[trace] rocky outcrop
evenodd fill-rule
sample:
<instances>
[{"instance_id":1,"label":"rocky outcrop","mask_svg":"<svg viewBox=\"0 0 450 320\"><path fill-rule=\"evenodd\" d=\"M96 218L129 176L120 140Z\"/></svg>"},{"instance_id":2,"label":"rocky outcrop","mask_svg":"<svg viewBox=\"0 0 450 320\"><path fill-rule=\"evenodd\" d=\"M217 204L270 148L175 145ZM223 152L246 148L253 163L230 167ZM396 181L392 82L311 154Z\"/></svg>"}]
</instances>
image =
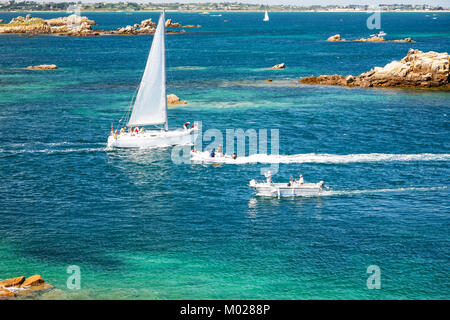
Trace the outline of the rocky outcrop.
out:
<instances>
[{"instance_id":1,"label":"rocky outcrop","mask_svg":"<svg viewBox=\"0 0 450 320\"><path fill-rule=\"evenodd\" d=\"M401 42L409 43L413 43L417 42L413 40L409 37L408 37L404 39L394 40L391 41L395 42Z\"/></svg>"},{"instance_id":2,"label":"rocky outcrop","mask_svg":"<svg viewBox=\"0 0 450 320\"><path fill-rule=\"evenodd\" d=\"M44 21L51 26L71 26L80 25L84 23L91 26L96 24L95 20L91 20L84 16L79 16L74 14L66 17L60 17L52 19L48 19Z\"/></svg>"},{"instance_id":3,"label":"rocky outcrop","mask_svg":"<svg viewBox=\"0 0 450 320\"><path fill-rule=\"evenodd\" d=\"M327 41L342 41L345 39L341 39L341 38L340 34L335 34L337 35L334 35L328 38Z\"/></svg>"},{"instance_id":4,"label":"rocky outcrop","mask_svg":"<svg viewBox=\"0 0 450 320\"><path fill-rule=\"evenodd\" d=\"M157 24L153 22L151 18L147 19L142 21L141 22L138 26L138 27L143 28L149 27L154 28L156 28Z\"/></svg>"},{"instance_id":5,"label":"rocky outcrop","mask_svg":"<svg viewBox=\"0 0 450 320\"><path fill-rule=\"evenodd\" d=\"M372 36L367 38L362 38L355 40L350 40L348 41L359 42L406 42L412 43L416 42L409 37L408 37L404 39L394 40L387 40L383 37L376 36ZM341 38L340 34L336 34L328 38L327 41L334 42L344 42L348 40Z\"/></svg>"},{"instance_id":6,"label":"rocky outcrop","mask_svg":"<svg viewBox=\"0 0 450 320\"><path fill-rule=\"evenodd\" d=\"M385 37L373 36L372 37L366 38L361 38L357 40L353 40L355 41L360 42L382 42L387 41L383 38Z\"/></svg>"},{"instance_id":7,"label":"rocky outcrop","mask_svg":"<svg viewBox=\"0 0 450 320\"><path fill-rule=\"evenodd\" d=\"M82 17L77 15L71 15L67 17L62 17L46 20L39 18L32 18L30 14L25 17L20 16L11 20L10 24L0 25L0 33L21 34L51 34L65 36L83 37L105 35L109 34L120 35L154 34L156 30L156 25L151 18L141 21L141 23L133 26L120 27L115 30L93 30L92 26L97 24L94 20L90 20L86 17ZM169 28L181 28L181 23L173 23L171 19L167 20ZM185 30L180 30L172 31L166 33L185 33Z\"/></svg>"},{"instance_id":8,"label":"rocky outcrop","mask_svg":"<svg viewBox=\"0 0 450 320\"><path fill-rule=\"evenodd\" d=\"M33 275L33 276L26 278L23 276L13 278L0 281L0 299L8 299L16 297L19 298L25 296L30 296L44 292L49 290L53 288L53 286L45 282L43 278L39 275Z\"/></svg>"},{"instance_id":9,"label":"rocky outcrop","mask_svg":"<svg viewBox=\"0 0 450 320\"><path fill-rule=\"evenodd\" d=\"M45 70L49 70L58 69L58 66L54 64L50 64L52 65L39 65L33 66L29 66L25 69L30 69Z\"/></svg>"},{"instance_id":10,"label":"rocky outcrop","mask_svg":"<svg viewBox=\"0 0 450 320\"><path fill-rule=\"evenodd\" d=\"M179 23L174 23L173 24L172 19L168 19L165 24L165 27L168 28L180 28L183 26Z\"/></svg>"},{"instance_id":11,"label":"rocky outcrop","mask_svg":"<svg viewBox=\"0 0 450 320\"><path fill-rule=\"evenodd\" d=\"M394 61L383 67L376 67L369 71L358 76L349 75L345 76L339 75L322 75L317 77L313 76L300 79L299 82L311 84L332 85L336 85L367 88L370 87L398 87L421 88L433 88L450 89L450 75L449 71L450 57L447 53L440 53L432 51L426 52L410 49L406 57L399 61Z\"/></svg>"},{"instance_id":12,"label":"rocky outcrop","mask_svg":"<svg viewBox=\"0 0 450 320\"><path fill-rule=\"evenodd\" d=\"M174 94L171 94L167 95L167 101L168 105L174 105L183 104L187 104L187 102L185 101L180 100L180 98Z\"/></svg>"},{"instance_id":13,"label":"rocky outcrop","mask_svg":"<svg viewBox=\"0 0 450 320\"><path fill-rule=\"evenodd\" d=\"M281 63L281 64L274 65L271 69L284 69L285 67L285 63Z\"/></svg>"},{"instance_id":14,"label":"rocky outcrop","mask_svg":"<svg viewBox=\"0 0 450 320\"><path fill-rule=\"evenodd\" d=\"M21 277L17 277L1 281L0 282L0 287L4 287L5 288L15 286L19 286L25 281L25 277L23 276L19 276Z\"/></svg>"},{"instance_id":15,"label":"rocky outcrop","mask_svg":"<svg viewBox=\"0 0 450 320\"><path fill-rule=\"evenodd\" d=\"M51 27L46 23L44 19L39 18L35 18L29 17L28 19L21 16L13 19L7 24L0 26L0 33L7 34L47 34L51 33Z\"/></svg>"}]
</instances>

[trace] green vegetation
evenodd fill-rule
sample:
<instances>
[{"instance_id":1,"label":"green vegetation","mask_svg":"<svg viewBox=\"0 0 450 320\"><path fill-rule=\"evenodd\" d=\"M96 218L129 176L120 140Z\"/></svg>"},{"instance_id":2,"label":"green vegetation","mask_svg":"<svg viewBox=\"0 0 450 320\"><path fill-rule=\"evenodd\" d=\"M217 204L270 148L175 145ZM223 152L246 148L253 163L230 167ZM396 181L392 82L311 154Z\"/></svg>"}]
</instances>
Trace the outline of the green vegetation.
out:
<instances>
[{"instance_id":1,"label":"green vegetation","mask_svg":"<svg viewBox=\"0 0 450 320\"><path fill-rule=\"evenodd\" d=\"M12 22L5 24L0 24L0 26L5 27L15 27L28 26L45 24L45 23L44 19L40 18L24 19L17 19L17 18L11 23Z\"/></svg>"}]
</instances>

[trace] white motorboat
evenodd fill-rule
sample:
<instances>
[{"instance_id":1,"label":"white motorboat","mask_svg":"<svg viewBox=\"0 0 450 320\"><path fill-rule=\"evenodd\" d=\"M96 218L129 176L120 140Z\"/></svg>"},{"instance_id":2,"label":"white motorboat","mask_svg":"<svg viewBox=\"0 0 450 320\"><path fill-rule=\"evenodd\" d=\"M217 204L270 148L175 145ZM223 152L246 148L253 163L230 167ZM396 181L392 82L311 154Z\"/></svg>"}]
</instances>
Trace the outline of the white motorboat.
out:
<instances>
[{"instance_id":1,"label":"white motorboat","mask_svg":"<svg viewBox=\"0 0 450 320\"><path fill-rule=\"evenodd\" d=\"M197 126L187 127L186 125L181 129L169 131L167 115L166 76L165 41L165 12L163 11L159 19L146 65L136 98L132 106L132 110L127 113L127 121L126 126L129 130L126 130L124 125L120 131L112 128L107 143L107 147L120 148L163 147L174 145L193 145L197 130ZM153 129L148 130L143 127L152 125Z\"/></svg>"},{"instance_id":2,"label":"white motorboat","mask_svg":"<svg viewBox=\"0 0 450 320\"><path fill-rule=\"evenodd\" d=\"M249 186L256 191L256 195L260 196L277 197L284 197L301 196L305 197L314 196L318 196L322 194L322 193L329 188L325 186L323 181L316 183L305 183L301 174L299 180L292 180L287 183L273 183L271 179L270 171L266 173L266 181L257 181L253 179L250 181Z\"/></svg>"},{"instance_id":3,"label":"white motorboat","mask_svg":"<svg viewBox=\"0 0 450 320\"><path fill-rule=\"evenodd\" d=\"M372 34L369 36L374 37L383 37L387 35L388 34L383 31L381 31L377 34Z\"/></svg>"},{"instance_id":4,"label":"white motorboat","mask_svg":"<svg viewBox=\"0 0 450 320\"><path fill-rule=\"evenodd\" d=\"M269 11L265 10L265 15L263 21L265 22L269 21L269 17L268 12Z\"/></svg>"}]
</instances>

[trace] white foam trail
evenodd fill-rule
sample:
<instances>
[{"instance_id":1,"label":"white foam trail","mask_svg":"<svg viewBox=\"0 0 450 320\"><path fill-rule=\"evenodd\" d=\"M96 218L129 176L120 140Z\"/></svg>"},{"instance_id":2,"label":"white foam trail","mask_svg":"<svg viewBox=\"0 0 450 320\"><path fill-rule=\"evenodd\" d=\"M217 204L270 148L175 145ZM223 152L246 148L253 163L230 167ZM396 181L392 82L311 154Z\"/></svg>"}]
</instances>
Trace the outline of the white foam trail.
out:
<instances>
[{"instance_id":1,"label":"white foam trail","mask_svg":"<svg viewBox=\"0 0 450 320\"><path fill-rule=\"evenodd\" d=\"M48 154L69 153L75 153L92 152L96 152L105 151L105 147L101 147L103 148L78 148L56 149L40 149L30 150L26 149L14 150L8 150L0 149L0 157L2 153L3 154L10 155L28 153L39 153Z\"/></svg>"},{"instance_id":2,"label":"white foam trail","mask_svg":"<svg viewBox=\"0 0 450 320\"><path fill-rule=\"evenodd\" d=\"M405 188L387 189L381 189L353 190L340 190L342 191L336 190L328 190L324 191L319 195L322 196L330 196L341 195L364 194L368 194L383 193L396 192L419 191L429 191L446 189L449 187L445 186L441 186L437 187L409 187Z\"/></svg>"},{"instance_id":3,"label":"white foam trail","mask_svg":"<svg viewBox=\"0 0 450 320\"><path fill-rule=\"evenodd\" d=\"M256 154L244 157L239 157L235 160L228 156L226 157L217 157L211 158L207 152L199 152L195 153L191 153L192 161L234 164L261 163L357 163L380 162L392 162L396 161L400 162L419 161L450 161L450 154L433 154L429 153L411 154L388 154L378 153L356 154L341 155L331 154L318 154L314 153L290 155L278 155Z\"/></svg>"}]
</instances>

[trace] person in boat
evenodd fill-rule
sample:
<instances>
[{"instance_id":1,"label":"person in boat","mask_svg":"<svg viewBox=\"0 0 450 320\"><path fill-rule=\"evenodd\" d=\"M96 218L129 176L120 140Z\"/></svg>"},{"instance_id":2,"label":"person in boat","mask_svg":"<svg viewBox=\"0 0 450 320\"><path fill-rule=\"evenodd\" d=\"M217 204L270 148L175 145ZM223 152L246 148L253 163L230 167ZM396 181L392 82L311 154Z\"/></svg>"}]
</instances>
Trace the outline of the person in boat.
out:
<instances>
[{"instance_id":1,"label":"person in boat","mask_svg":"<svg viewBox=\"0 0 450 320\"><path fill-rule=\"evenodd\" d=\"M271 177L271 173L272 172L268 171L265 173L266 181L269 185L270 184L272 183Z\"/></svg>"},{"instance_id":2,"label":"person in boat","mask_svg":"<svg viewBox=\"0 0 450 320\"><path fill-rule=\"evenodd\" d=\"M142 128L138 131L141 133L144 133L145 132L145 128L144 127L140 127Z\"/></svg>"},{"instance_id":3,"label":"person in boat","mask_svg":"<svg viewBox=\"0 0 450 320\"><path fill-rule=\"evenodd\" d=\"M288 186L292 186L294 184L294 180L292 176L290 176L290 180L289 181Z\"/></svg>"},{"instance_id":4,"label":"person in boat","mask_svg":"<svg viewBox=\"0 0 450 320\"><path fill-rule=\"evenodd\" d=\"M185 130L189 129L190 123L191 122L185 122L183 125L183 129Z\"/></svg>"},{"instance_id":5,"label":"person in boat","mask_svg":"<svg viewBox=\"0 0 450 320\"><path fill-rule=\"evenodd\" d=\"M221 144L218 145L217 155L221 157L222 155L223 157L223 148Z\"/></svg>"},{"instance_id":6,"label":"person in boat","mask_svg":"<svg viewBox=\"0 0 450 320\"><path fill-rule=\"evenodd\" d=\"M118 130L116 129L114 133L114 139L117 139L118 135Z\"/></svg>"},{"instance_id":7,"label":"person in boat","mask_svg":"<svg viewBox=\"0 0 450 320\"><path fill-rule=\"evenodd\" d=\"M210 157L214 158L215 156L215 149L213 148L210 154Z\"/></svg>"},{"instance_id":8,"label":"person in boat","mask_svg":"<svg viewBox=\"0 0 450 320\"><path fill-rule=\"evenodd\" d=\"M124 134L125 132L125 126L123 126L120 131L120 134Z\"/></svg>"},{"instance_id":9,"label":"person in boat","mask_svg":"<svg viewBox=\"0 0 450 320\"><path fill-rule=\"evenodd\" d=\"M113 127L111 127L110 136L113 136L114 131Z\"/></svg>"},{"instance_id":10,"label":"person in boat","mask_svg":"<svg viewBox=\"0 0 450 320\"><path fill-rule=\"evenodd\" d=\"M299 184L304 184L304 180L302 175L300 173L299 179L298 183L299 181Z\"/></svg>"},{"instance_id":11,"label":"person in boat","mask_svg":"<svg viewBox=\"0 0 450 320\"><path fill-rule=\"evenodd\" d=\"M139 132L139 128L137 125L134 131L137 135Z\"/></svg>"},{"instance_id":12,"label":"person in boat","mask_svg":"<svg viewBox=\"0 0 450 320\"><path fill-rule=\"evenodd\" d=\"M237 156L236 152L235 154L234 152L231 156L233 160L236 160Z\"/></svg>"}]
</instances>

